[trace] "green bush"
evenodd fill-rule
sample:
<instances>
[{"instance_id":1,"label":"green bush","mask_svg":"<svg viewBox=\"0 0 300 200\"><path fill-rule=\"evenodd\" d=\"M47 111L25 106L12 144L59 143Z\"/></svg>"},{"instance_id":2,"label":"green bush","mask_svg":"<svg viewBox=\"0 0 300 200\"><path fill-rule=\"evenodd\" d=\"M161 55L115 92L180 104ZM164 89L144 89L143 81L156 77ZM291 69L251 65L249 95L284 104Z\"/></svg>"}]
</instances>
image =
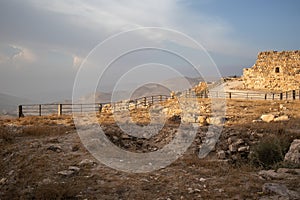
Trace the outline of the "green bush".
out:
<instances>
[{"instance_id":1,"label":"green bush","mask_svg":"<svg viewBox=\"0 0 300 200\"><path fill-rule=\"evenodd\" d=\"M262 139L258 144L254 146L250 155L250 159L251 163L255 165L257 167L261 167L266 169L270 169L271 168L276 164L284 160L284 157L289 148L290 144L290 141L285 137L273 136L269 136L267 137Z\"/></svg>"}]
</instances>

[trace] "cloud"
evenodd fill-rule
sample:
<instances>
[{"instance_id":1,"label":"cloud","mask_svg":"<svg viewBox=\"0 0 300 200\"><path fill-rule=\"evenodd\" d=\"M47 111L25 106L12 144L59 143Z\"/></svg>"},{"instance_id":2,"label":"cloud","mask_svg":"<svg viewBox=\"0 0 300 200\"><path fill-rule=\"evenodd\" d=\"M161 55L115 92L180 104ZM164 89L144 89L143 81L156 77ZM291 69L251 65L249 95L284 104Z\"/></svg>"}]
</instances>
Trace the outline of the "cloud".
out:
<instances>
[{"instance_id":1,"label":"cloud","mask_svg":"<svg viewBox=\"0 0 300 200\"><path fill-rule=\"evenodd\" d=\"M3 63L8 64L12 64L19 67L20 66L25 65L23 64L34 63L37 59L37 57L33 51L25 47L19 45L11 44L9 45L1 45L0 48L0 63L3 64Z\"/></svg>"},{"instance_id":2,"label":"cloud","mask_svg":"<svg viewBox=\"0 0 300 200\"><path fill-rule=\"evenodd\" d=\"M79 56L73 55L73 67L76 69L78 69L82 63L84 59L85 58L83 58Z\"/></svg>"},{"instance_id":3,"label":"cloud","mask_svg":"<svg viewBox=\"0 0 300 200\"><path fill-rule=\"evenodd\" d=\"M27 48L21 46L15 45L9 45L13 48L19 51L19 52L12 56L12 58L11 58L13 62L21 62L32 63L36 61L37 59L36 55L33 52L33 51Z\"/></svg>"},{"instance_id":4,"label":"cloud","mask_svg":"<svg viewBox=\"0 0 300 200\"><path fill-rule=\"evenodd\" d=\"M140 27L160 27L169 28L183 32L191 36L206 47L209 51L226 54L241 54L243 43L230 36L235 30L231 25L221 19L201 13L192 12L187 6L185 1L173 0L143 0L145 1L135 0L120 1L116 0L109 1L79 0L75 1L65 0L54 0L50 1L28 0L36 9L48 11L54 15L58 14L63 16L68 20L64 22L80 27L75 34L80 34L84 36L89 32L92 32L93 41L100 41L105 39L115 33L122 31ZM145 37L159 40L159 35L156 37L152 35L144 35ZM79 40L75 41L81 45Z\"/></svg>"}]
</instances>

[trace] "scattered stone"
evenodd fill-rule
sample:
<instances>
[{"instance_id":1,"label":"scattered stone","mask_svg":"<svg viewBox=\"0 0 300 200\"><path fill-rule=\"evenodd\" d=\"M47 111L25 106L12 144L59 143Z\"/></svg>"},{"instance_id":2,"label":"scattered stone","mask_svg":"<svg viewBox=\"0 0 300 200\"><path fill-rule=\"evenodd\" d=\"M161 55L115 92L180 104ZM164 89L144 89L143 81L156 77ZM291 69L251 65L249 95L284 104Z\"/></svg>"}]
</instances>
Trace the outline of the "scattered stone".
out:
<instances>
[{"instance_id":1,"label":"scattered stone","mask_svg":"<svg viewBox=\"0 0 300 200\"><path fill-rule=\"evenodd\" d=\"M244 147L239 147L238 150L238 152L245 152L249 151L249 146L242 146Z\"/></svg>"},{"instance_id":2,"label":"scattered stone","mask_svg":"<svg viewBox=\"0 0 300 200\"><path fill-rule=\"evenodd\" d=\"M198 116L198 121L200 124L201 125L206 125L207 124L206 120L206 116Z\"/></svg>"},{"instance_id":3,"label":"scattered stone","mask_svg":"<svg viewBox=\"0 0 300 200\"><path fill-rule=\"evenodd\" d=\"M300 195L296 192L288 189L285 185L276 183L265 183L262 188L263 192L266 194L274 193L284 197L291 197L293 199L299 199Z\"/></svg>"},{"instance_id":4,"label":"scattered stone","mask_svg":"<svg viewBox=\"0 0 300 200\"><path fill-rule=\"evenodd\" d=\"M89 159L85 159L81 161L78 165L79 166L93 166L97 163L94 161Z\"/></svg>"},{"instance_id":5,"label":"scattered stone","mask_svg":"<svg viewBox=\"0 0 300 200\"><path fill-rule=\"evenodd\" d=\"M0 181L0 185L5 184L5 183L7 179L6 178L2 178Z\"/></svg>"},{"instance_id":6,"label":"scattered stone","mask_svg":"<svg viewBox=\"0 0 300 200\"><path fill-rule=\"evenodd\" d=\"M224 121L225 121L223 117L210 117L206 119L206 121L209 125L210 124L218 126L223 125Z\"/></svg>"},{"instance_id":7,"label":"scattered stone","mask_svg":"<svg viewBox=\"0 0 300 200\"><path fill-rule=\"evenodd\" d=\"M269 180L276 179L284 179L289 177L292 175L285 173L278 173L274 171L276 170L263 170L258 173L258 174L265 179Z\"/></svg>"},{"instance_id":8,"label":"scattered stone","mask_svg":"<svg viewBox=\"0 0 300 200\"><path fill-rule=\"evenodd\" d=\"M51 179L50 178L46 178L42 180L42 184L47 184L45 185L52 183Z\"/></svg>"},{"instance_id":9,"label":"scattered stone","mask_svg":"<svg viewBox=\"0 0 300 200\"><path fill-rule=\"evenodd\" d=\"M237 145L235 144L230 144L229 147L228 147L230 152L236 152L237 150Z\"/></svg>"},{"instance_id":10,"label":"scattered stone","mask_svg":"<svg viewBox=\"0 0 300 200\"><path fill-rule=\"evenodd\" d=\"M300 175L300 169L296 169L284 168L279 168L278 170L277 168L277 173L285 173L297 175Z\"/></svg>"},{"instance_id":11,"label":"scattered stone","mask_svg":"<svg viewBox=\"0 0 300 200\"><path fill-rule=\"evenodd\" d=\"M229 137L227 140L228 144L232 144L236 139L236 137Z\"/></svg>"},{"instance_id":12,"label":"scattered stone","mask_svg":"<svg viewBox=\"0 0 300 200\"><path fill-rule=\"evenodd\" d=\"M200 178L199 181L202 182L206 181L206 179L204 178Z\"/></svg>"},{"instance_id":13,"label":"scattered stone","mask_svg":"<svg viewBox=\"0 0 300 200\"><path fill-rule=\"evenodd\" d=\"M41 147L41 146L40 142L33 142L30 144L30 148L37 148Z\"/></svg>"},{"instance_id":14,"label":"scattered stone","mask_svg":"<svg viewBox=\"0 0 300 200\"><path fill-rule=\"evenodd\" d=\"M64 170L57 173L60 175L65 176L70 176L74 174L76 172L72 170Z\"/></svg>"},{"instance_id":15,"label":"scattered stone","mask_svg":"<svg viewBox=\"0 0 300 200\"><path fill-rule=\"evenodd\" d=\"M62 152L62 150L61 146L57 145L52 145L48 147L47 150L51 150L51 151L59 153L60 152Z\"/></svg>"},{"instance_id":16,"label":"scattered stone","mask_svg":"<svg viewBox=\"0 0 300 200\"><path fill-rule=\"evenodd\" d=\"M288 121L289 119L289 117L285 115L281 116L280 116L274 119L275 122L282 121Z\"/></svg>"},{"instance_id":17,"label":"scattered stone","mask_svg":"<svg viewBox=\"0 0 300 200\"><path fill-rule=\"evenodd\" d=\"M244 140L239 138L239 139L236 140L235 144L238 145L245 143L244 142Z\"/></svg>"},{"instance_id":18,"label":"scattered stone","mask_svg":"<svg viewBox=\"0 0 300 200\"><path fill-rule=\"evenodd\" d=\"M76 172L80 171L80 168L75 166L69 166L69 168L68 169L73 171Z\"/></svg>"},{"instance_id":19,"label":"scattered stone","mask_svg":"<svg viewBox=\"0 0 300 200\"><path fill-rule=\"evenodd\" d=\"M298 164L300 164L300 139L295 139L291 144L288 152L285 156L284 160L290 162Z\"/></svg>"},{"instance_id":20,"label":"scattered stone","mask_svg":"<svg viewBox=\"0 0 300 200\"><path fill-rule=\"evenodd\" d=\"M269 123L270 122L274 120L275 116L272 114L265 114L261 116L262 121Z\"/></svg>"},{"instance_id":21,"label":"scattered stone","mask_svg":"<svg viewBox=\"0 0 300 200\"><path fill-rule=\"evenodd\" d=\"M222 159L222 160L226 158L226 154L224 150L220 150L222 151L218 151L217 154L218 159Z\"/></svg>"}]
</instances>

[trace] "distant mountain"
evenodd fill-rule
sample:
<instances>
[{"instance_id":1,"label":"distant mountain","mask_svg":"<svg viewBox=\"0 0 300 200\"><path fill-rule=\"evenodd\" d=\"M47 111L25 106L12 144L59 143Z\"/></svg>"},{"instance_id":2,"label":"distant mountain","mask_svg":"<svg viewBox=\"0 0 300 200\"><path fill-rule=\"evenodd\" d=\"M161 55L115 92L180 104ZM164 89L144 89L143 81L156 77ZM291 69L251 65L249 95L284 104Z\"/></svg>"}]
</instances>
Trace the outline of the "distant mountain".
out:
<instances>
[{"instance_id":1,"label":"distant mountain","mask_svg":"<svg viewBox=\"0 0 300 200\"><path fill-rule=\"evenodd\" d=\"M84 96L80 98L78 102L81 103L91 103L95 101L96 102L104 102L119 101L129 99L136 99L142 97L148 96L163 95L170 95L170 94L172 90L177 91L182 91L187 89L191 87L193 87L203 80L202 78L176 77L178 78L175 78L169 79L160 83L152 83L146 84L141 87L138 88L134 91L132 93L128 91L120 91L114 92L114 94L107 92L101 92L99 91L95 93L97 94L89 94Z\"/></svg>"},{"instance_id":2,"label":"distant mountain","mask_svg":"<svg viewBox=\"0 0 300 200\"><path fill-rule=\"evenodd\" d=\"M169 79L162 82L162 86L163 85L168 88L173 89L175 91L182 91L193 87L199 84L199 82L205 81L204 80L204 79L200 77L195 78L185 77L178 77L170 79ZM187 87L190 85L192 87Z\"/></svg>"},{"instance_id":3,"label":"distant mountain","mask_svg":"<svg viewBox=\"0 0 300 200\"><path fill-rule=\"evenodd\" d=\"M31 102L31 101L27 99L14 96L6 94L0 93L0 115L11 115L16 116L17 114L17 108L19 104L25 104Z\"/></svg>"}]
</instances>

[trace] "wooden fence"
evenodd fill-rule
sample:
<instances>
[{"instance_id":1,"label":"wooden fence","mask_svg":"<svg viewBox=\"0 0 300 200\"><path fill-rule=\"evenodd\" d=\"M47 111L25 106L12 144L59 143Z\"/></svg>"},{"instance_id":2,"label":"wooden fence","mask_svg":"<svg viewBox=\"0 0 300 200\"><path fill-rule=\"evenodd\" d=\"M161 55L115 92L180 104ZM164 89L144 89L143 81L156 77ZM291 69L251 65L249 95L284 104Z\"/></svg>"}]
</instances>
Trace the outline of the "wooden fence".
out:
<instances>
[{"instance_id":1,"label":"wooden fence","mask_svg":"<svg viewBox=\"0 0 300 200\"><path fill-rule=\"evenodd\" d=\"M223 91L215 90L211 89L213 90L205 90L198 93L196 93L192 90L187 90L179 93L180 96L188 98L219 98L234 99L238 99L259 100L300 100L300 90L293 90L285 92L271 93L256 92L242 91Z\"/></svg>"},{"instance_id":2,"label":"wooden fence","mask_svg":"<svg viewBox=\"0 0 300 200\"><path fill-rule=\"evenodd\" d=\"M104 106L108 104L113 111L119 111L132 108L136 109L139 108L160 103L168 99L171 96L163 95L157 95L153 96L142 97L137 99L108 103L94 103L72 104L68 103L62 104L34 104L18 105L18 117L31 116L36 116L49 115L57 113L59 117L64 114L81 113L93 112L97 112L101 113Z\"/></svg>"},{"instance_id":3,"label":"wooden fence","mask_svg":"<svg viewBox=\"0 0 300 200\"><path fill-rule=\"evenodd\" d=\"M106 104L110 104L112 111L119 111L126 110L135 109L152 105L163 102L164 101L171 97L170 96L164 95L157 95L155 96L142 97L137 99L108 103L101 103L79 104L42 104L20 105L18 109L19 117L30 115L40 116L44 115L48 115L56 113L60 116L60 115L65 114L80 113L93 112L97 112L101 113L102 109ZM230 92L213 90L205 90L201 92L196 94L193 90L189 89L190 90L183 91L176 94L178 96L189 98L216 98L237 99L260 100L300 100L300 90L294 90L285 92L275 93L250 92L244 91L238 91Z\"/></svg>"}]
</instances>

